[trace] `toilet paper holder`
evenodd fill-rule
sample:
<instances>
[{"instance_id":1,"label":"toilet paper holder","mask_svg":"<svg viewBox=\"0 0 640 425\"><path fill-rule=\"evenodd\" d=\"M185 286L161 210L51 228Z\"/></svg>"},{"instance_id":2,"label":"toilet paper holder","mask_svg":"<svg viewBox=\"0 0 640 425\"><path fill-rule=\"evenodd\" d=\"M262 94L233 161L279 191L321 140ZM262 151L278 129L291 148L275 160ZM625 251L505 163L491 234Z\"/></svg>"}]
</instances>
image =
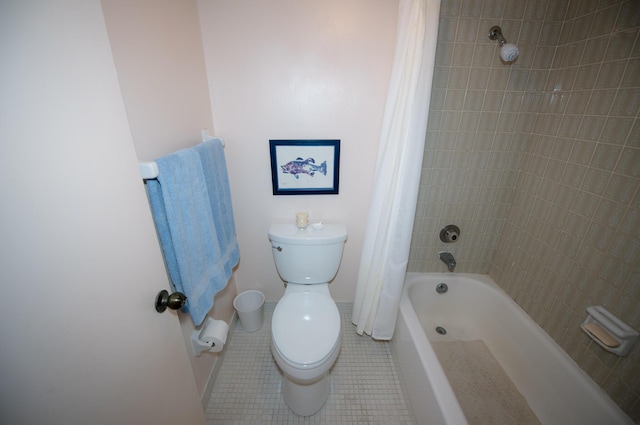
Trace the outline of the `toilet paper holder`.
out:
<instances>
[{"instance_id":1,"label":"toilet paper holder","mask_svg":"<svg viewBox=\"0 0 640 425\"><path fill-rule=\"evenodd\" d=\"M195 356L200 357L203 351L220 352L222 350L226 341L228 329L226 322L213 319L208 316L201 329L193 331L191 338L191 346ZM219 329L216 336L216 339L210 338L208 342L202 340L209 328L215 328Z\"/></svg>"}]
</instances>

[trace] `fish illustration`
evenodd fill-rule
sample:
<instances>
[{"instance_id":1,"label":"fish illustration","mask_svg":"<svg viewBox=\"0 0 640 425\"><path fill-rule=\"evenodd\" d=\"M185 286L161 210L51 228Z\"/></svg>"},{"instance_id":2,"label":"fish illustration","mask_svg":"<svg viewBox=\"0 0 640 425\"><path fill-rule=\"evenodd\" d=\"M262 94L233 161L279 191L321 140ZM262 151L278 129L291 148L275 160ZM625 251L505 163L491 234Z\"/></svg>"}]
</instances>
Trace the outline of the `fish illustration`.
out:
<instances>
[{"instance_id":1,"label":"fish illustration","mask_svg":"<svg viewBox=\"0 0 640 425\"><path fill-rule=\"evenodd\" d=\"M282 172L286 174L291 174L297 179L299 179L299 174L307 174L311 176L315 176L315 172L319 172L325 175L327 174L327 168L326 161L324 161L319 165L315 165L315 158L308 158L305 160L299 156L296 160L291 161L286 164L281 166Z\"/></svg>"}]
</instances>

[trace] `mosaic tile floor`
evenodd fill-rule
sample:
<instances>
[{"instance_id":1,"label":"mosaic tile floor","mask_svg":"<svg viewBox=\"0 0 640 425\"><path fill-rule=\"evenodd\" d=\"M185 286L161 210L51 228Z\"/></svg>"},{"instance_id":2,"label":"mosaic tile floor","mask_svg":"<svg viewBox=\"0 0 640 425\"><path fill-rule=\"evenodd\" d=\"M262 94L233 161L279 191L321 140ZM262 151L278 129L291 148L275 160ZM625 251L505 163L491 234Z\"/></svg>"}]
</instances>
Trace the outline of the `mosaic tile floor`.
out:
<instances>
[{"instance_id":1,"label":"mosaic tile floor","mask_svg":"<svg viewBox=\"0 0 640 425\"><path fill-rule=\"evenodd\" d=\"M539 421L525 400L481 339L474 341L447 341L431 342L435 351L466 417L469 425L540 425Z\"/></svg>"},{"instance_id":2,"label":"mosaic tile floor","mask_svg":"<svg viewBox=\"0 0 640 425\"><path fill-rule=\"evenodd\" d=\"M206 410L207 424L346 424L411 424L415 423L404 397L389 343L358 336L351 322L351 303L338 303L342 322L342 347L341 352L331 372L332 391L327 402L319 412L309 417L301 417L290 411L284 402L280 390L282 379L281 373L270 352L270 336L271 318L275 304L268 302L265 306L265 320L261 329L254 333L246 333L239 324L235 327Z\"/></svg>"}]
</instances>

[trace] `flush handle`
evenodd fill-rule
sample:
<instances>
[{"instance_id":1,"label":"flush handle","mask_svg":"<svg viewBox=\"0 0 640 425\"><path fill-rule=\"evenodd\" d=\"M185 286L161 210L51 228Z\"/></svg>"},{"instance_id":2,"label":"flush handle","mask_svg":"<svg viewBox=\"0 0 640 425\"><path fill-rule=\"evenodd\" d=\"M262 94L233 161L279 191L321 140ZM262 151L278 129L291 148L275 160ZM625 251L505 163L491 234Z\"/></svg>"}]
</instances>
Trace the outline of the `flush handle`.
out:
<instances>
[{"instance_id":1,"label":"flush handle","mask_svg":"<svg viewBox=\"0 0 640 425\"><path fill-rule=\"evenodd\" d=\"M157 294L155 302L155 308L157 312L162 313L168 308L173 310L177 310L181 308L186 304L187 298L184 294L180 292L176 292L169 294L167 290L162 290Z\"/></svg>"},{"instance_id":2,"label":"flush handle","mask_svg":"<svg viewBox=\"0 0 640 425\"><path fill-rule=\"evenodd\" d=\"M278 251L280 252L284 249L280 246L278 246L272 245L272 248L277 250Z\"/></svg>"}]
</instances>

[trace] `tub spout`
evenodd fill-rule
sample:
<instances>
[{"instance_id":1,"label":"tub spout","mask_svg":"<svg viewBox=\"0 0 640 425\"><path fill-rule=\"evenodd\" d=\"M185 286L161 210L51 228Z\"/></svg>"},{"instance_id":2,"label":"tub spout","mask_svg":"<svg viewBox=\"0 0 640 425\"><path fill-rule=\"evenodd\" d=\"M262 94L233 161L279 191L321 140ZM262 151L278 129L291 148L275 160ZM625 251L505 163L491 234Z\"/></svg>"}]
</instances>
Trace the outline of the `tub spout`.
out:
<instances>
[{"instance_id":1,"label":"tub spout","mask_svg":"<svg viewBox=\"0 0 640 425\"><path fill-rule=\"evenodd\" d=\"M444 262L447 266L449 272L454 272L456 266L456 262L453 256L450 252L439 252L439 256L440 260Z\"/></svg>"}]
</instances>

